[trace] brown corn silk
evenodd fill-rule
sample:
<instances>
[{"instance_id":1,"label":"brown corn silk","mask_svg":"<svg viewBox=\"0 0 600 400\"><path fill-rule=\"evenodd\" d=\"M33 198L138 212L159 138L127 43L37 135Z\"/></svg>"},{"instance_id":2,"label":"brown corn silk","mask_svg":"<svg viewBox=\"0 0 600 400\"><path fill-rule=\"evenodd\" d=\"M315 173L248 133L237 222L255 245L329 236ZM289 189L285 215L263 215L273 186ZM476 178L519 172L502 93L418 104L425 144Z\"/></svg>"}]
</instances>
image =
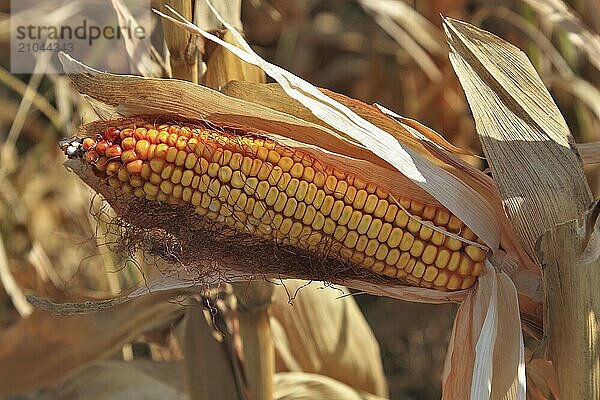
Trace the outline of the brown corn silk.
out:
<instances>
[{"instance_id":1,"label":"brown corn silk","mask_svg":"<svg viewBox=\"0 0 600 400\"><path fill-rule=\"evenodd\" d=\"M95 173L118 192L175 207L192 205L196 214L216 223L278 243L293 246L314 254L321 254L368 269L377 274L399 279L404 284L442 290L466 289L473 285L482 269L485 252L475 234L443 206L426 204L418 200L390 193L377 184L304 152L259 134L201 123L161 123L148 119L135 121L112 121L108 127L101 128L96 125L85 133L83 160L94 167Z\"/></svg>"}]
</instances>

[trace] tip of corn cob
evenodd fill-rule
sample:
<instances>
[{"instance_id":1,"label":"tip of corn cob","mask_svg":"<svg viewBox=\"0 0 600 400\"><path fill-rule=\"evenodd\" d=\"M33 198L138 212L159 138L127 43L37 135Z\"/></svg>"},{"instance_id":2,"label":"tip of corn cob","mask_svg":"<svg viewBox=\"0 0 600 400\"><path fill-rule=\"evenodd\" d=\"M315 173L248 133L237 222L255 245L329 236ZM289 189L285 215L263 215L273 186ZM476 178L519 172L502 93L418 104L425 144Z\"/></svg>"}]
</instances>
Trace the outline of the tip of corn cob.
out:
<instances>
[{"instance_id":1,"label":"tip of corn cob","mask_svg":"<svg viewBox=\"0 0 600 400\"><path fill-rule=\"evenodd\" d=\"M407 284L441 290L465 289L473 285L481 271L486 254L475 234L444 207L423 204L400 196L392 196L374 183L366 182L359 177L329 166L324 162L268 139L227 129L188 124L124 123L118 121L87 137L61 141L59 145L67 157L78 159L93 167L94 173L118 192L174 207L193 207L196 216L264 239L296 248L309 254L324 254L337 260L364 268L382 277L396 278Z\"/></svg>"}]
</instances>

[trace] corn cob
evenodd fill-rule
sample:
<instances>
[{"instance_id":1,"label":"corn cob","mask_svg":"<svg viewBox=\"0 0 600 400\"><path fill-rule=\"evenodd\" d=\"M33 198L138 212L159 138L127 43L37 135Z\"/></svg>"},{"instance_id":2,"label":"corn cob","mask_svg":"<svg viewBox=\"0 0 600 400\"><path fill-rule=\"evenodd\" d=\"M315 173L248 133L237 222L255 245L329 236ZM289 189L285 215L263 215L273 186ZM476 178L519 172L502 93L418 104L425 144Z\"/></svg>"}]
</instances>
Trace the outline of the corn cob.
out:
<instances>
[{"instance_id":1,"label":"corn cob","mask_svg":"<svg viewBox=\"0 0 600 400\"><path fill-rule=\"evenodd\" d=\"M269 239L314 251L325 243L329 245L335 257L372 270L376 273L397 278L410 285L445 290L465 289L472 286L482 269L485 251L481 248L445 234L453 233L469 241L482 243L470 229L444 207L427 205L403 197L395 198L376 185L327 165L311 156L280 145L272 140L249 134L244 135L202 127L172 125L137 124L122 128L109 127L100 135L71 143L64 149L69 157L80 157L94 166L96 173L105 178L113 188L139 197L175 205L191 202L198 214L228 226Z\"/></svg>"}]
</instances>

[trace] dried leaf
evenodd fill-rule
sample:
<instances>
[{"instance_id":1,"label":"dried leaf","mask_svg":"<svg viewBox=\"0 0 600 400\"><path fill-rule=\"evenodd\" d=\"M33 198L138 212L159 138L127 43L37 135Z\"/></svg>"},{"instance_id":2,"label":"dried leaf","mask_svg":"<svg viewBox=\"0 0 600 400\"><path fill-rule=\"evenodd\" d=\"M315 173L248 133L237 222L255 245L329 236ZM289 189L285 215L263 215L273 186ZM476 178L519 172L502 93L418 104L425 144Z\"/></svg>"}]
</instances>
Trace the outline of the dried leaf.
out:
<instances>
[{"instance_id":1,"label":"dried leaf","mask_svg":"<svg viewBox=\"0 0 600 400\"><path fill-rule=\"evenodd\" d=\"M131 65L134 69L134 72L146 76L160 77L166 75L166 70L162 58L151 42L149 37L138 38L137 35L121 34ZM111 0L111 4L117 16L120 27L126 27L120 29L130 29L134 31L140 26L127 7L121 0Z\"/></svg>"},{"instance_id":2,"label":"dried leaf","mask_svg":"<svg viewBox=\"0 0 600 400\"><path fill-rule=\"evenodd\" d=\"M165 324L181 314L184 310L181 306L167 302L174 294L167 292L163 292L133 300L110 309L83 315L60 316L37 310L29 317L0 332L0 340L3 344L0 348L0 391L2 395L17 394L45 387L58 382L84 365L109 355L125 343L146 330Z\"/></svg>"},{"instance_id":3,"label":"dried leaf","mask_svg":"<svg viewBox=\"0 0 600 400\"><path fill-rule=\"evenodd\" d=\"M231 355L227 353L224 343L217 341L213 336L212 327L207 323L201 307L195 302L186 306L185 317L177 327L175 333L184 355L184 366L181 380L185 374L191 398L196 399L208 399L239 400L238 389L243 386L239 376L235 371Z\"/></svg>"},{"instance_id":4,"label":"dried leaf","mask_svg":"<svg viewBox=\"0 0 600 400\"><path fill-rule=\"evenodd\" d=\"M327 376L346 384L355 389L381 396L387 396L387 387L378 343L352 296L343 286L324 286L315 282L296 280L285 280L282 285L276 287L273 302L270 308L274 341L278 354L278 359L284 371L313 373Z\"/></svg>"},{"instance_id":5,"label":"dried leaf","mask_svg":"<svg viewBox=\"0 0 600 400\"><path fill-rule=\"evenodd\" d=\"M523 340L518 312L519 308L515 288L509 277L502 272L491 271L480 278L476 290L470 292L467 299L462 303L457 313L447 354L443 377L443 399L525 399L525 372Z\"/></svg>"},{"instance_id":6,"label":"dried leaf","mask_svg":"<svg viewBox=\"0 0 600 400\"><path fill-rule=\"evenodd\" d=\"M532 256L535 240L545 231L558 223L578 217L591 200L591 194L585 180L579 159L573 145L573 141L563 117L526 56L515 47L493 35L470 25L453 19L445 19L444 23L451 48L450 59L465 91L476 122L476 126L485 153L500 191L507 213L528 253Z\"/></svg>"},{"instance_id":7,"label":"dried leaf","mask_svg":"<svg viewBox=\"0 0 600 400\"><path fill-rule=\"evenodd\" d=\"M308 373L290 372L288 373L279 373L275 375L275 394L274 398L277 400L305 400L316 399L339 400L384 400L384 398L359 392L344 384L328 377Z\"/></svg>"},{"instance_id":8,"label":"dried leaf","mask_svg":"<svg viewBox=\"0 0 600 400\"><path fill-rule=\"evenodd\" d=\"M94 363L70 378L57 387L44 392L31 398L38 400L77 400L81 399L92 400L118 400L141 399L161 399L184 400L190 399L183 380L183 369L180 363L172 362L156 362L136 360L132 362L111 360Z\"/></svg>"}]
</instances>

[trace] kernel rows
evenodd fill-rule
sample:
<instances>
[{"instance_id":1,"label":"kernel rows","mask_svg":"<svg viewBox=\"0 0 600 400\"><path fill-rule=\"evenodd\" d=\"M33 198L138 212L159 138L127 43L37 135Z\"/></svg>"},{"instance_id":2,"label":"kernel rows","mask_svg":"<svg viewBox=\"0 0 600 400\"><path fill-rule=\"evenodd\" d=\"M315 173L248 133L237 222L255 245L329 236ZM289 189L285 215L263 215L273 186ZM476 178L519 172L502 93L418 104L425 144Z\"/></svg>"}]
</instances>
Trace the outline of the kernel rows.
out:
<instances>
[{"instance_id":1,"label":"kernel rows","mask_svg":"<svg viewBox=\"0 0 600 400\"><path fill-rule=\"evenodd\" d=\"M375 184L333 168L309 155L280 146L271 140L248 135L242 136L206 129L173 125L147 126L121 129L110 128L96 138L86 138L83 142L86 160L95 165L97 172L106 177L110 186L139 197L173 204L192 203L197 213L231 227L282 243L298 246L311 251L329 251L331 255L371 269L377 273L397 278L410 285L446 290L464 289L472 286L481 271L485 254L483 249L448 236L445 232L457 234L470 241L482 243L470 229L444 208L431 206L402 197L395 200ZM439 228L434 230L420 221Z\"/></svg>"}]
</instances>

